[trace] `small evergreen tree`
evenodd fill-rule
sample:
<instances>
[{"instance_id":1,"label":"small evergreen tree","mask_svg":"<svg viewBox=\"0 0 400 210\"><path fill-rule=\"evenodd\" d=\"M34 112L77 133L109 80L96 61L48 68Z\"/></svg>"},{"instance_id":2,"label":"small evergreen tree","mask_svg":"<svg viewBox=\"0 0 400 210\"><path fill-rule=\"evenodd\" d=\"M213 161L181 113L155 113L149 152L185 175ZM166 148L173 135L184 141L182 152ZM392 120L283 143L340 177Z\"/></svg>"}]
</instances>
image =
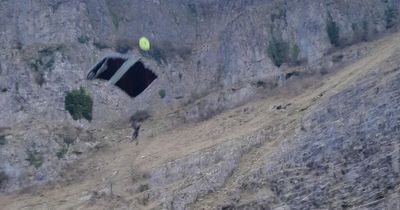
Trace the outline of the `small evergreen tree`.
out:
<instances>
[{"instance_id":1,"label":"small evergreen tree","mask_svg":"<svg viewBox=\"0 0 400 210\"><path fill-rule=\"evenodd\" d=\"M79 90L73 90L70 92L68 92L65 98L65 108L71 115L74 120L78 120L84 118L91 122L92 118L92 113L93 101L91 97L84 88L81 87Z\"/></svg>"},{"instance_id":2,"label":"small evergreen tree","mask_svg":"<svg viewBox=\"0 0 400 210\"><path fill-rule=\"evenodd\" d=\"M327 24L326 28L327 32L330 42L333 46L338 47L340 44L340 36L339 32L340 30L337 24L333 19L331 15L328 15Z\"/></svg>"}]
</instances>

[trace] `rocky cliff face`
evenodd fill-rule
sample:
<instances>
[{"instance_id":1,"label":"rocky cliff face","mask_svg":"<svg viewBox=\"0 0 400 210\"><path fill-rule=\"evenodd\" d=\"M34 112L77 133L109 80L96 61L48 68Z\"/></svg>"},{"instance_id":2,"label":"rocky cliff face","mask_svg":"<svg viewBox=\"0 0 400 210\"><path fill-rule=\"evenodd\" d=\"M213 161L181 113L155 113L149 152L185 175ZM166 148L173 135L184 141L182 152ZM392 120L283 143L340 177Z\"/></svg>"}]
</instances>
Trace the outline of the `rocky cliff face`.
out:
<instances>
[{"instance_id":1,"label":"rocky cliff face","mask_svg":"<svg viewBox=\"0 0 400 210\"><path fill-rule=\"evenodd\" d=\"M0 6L0 83L0 191L10 192L25 188L65 180L74 181L81 174L100 174L99 178L87 184L85 189L71 185L71 194L62 194L71 200L65 208L78 205L96 208L100 206L127 208L197 209L204 208L249 209L279 208L286 209L342 208L398 208L399 181L398 100L399 41L397 33L372 44L363 42L378 39L381 35L398 29L400 0L372 1L286 1L282 0L222 1L130 1L92 0L20 1L2 0ZM133 100L116 88L99 81L86 81L86 72L102 57L117 52L140 56L145 65L159 77L140 95ZM137 148L131 145L115 146L120 150L102 159L105 163L96 160L102 147L113 147L130 135L128 130L120 130L130 114L138 110L147 110L155 117L143 126L145 143ZM93 121L74 121L64 107L65 92L84 86L94 98ZM268 96L266 101L242 107L194 127L163 134L163 131L183 122L209 118L220 112L246 103L253 99ZM141 53L136 47L139 36L147 36L152 42L152 51L148 54ZM109 170L118 178L114 185L114 193L99 189L98 185L108 180ZM128 163L135 165L142 174L133 180L126 180ZM45 204L52 207L66 204L55 198ZM36 200L27 198L26 203L34 206ZM83 159L94 159L93 162L78 164ZM20 208L14 202L9 208ZM84 197L75 197L87 193Z\"/></svg>"},{"instance_id":2,"label":"rocky cliff face","mask_svg":"<svg viewBox=\"0 0 400 210\"><path fill-rule=\"evenodd\" d=\"M279 85L283 76L282 68L277 68L268 55L268 47L275 42L284 42L291 62L304 62L312 64L332 49L326 29L328 19L334 21L339 29L338 45L345 45L375 37L398 20L396 16L388 17L388 11L399 11L399 1L327 1L323 2L309 1L205 1L178 1L172 2L150 1L79 1L2 1L0 6L1 16L1 44L3 48L0 59L1 67L1 107L5 107L1 114L0 126L7 126L30 119L62 120L70 119L63 106L65 91L82 86L89 88L94 97L95 103L94 123L108 120L118 120L127 113L131 113L136 109L148 109L155 112L165 112L163 108L169 110L187 104L191 104L181 115L186 118L195 119L209 116L213 113L236 105L247 100L259 92L264 92L257 83L262 84L268 89ZM138 98L131 100L119 91L101 84L86 83L84 79L89 68L103 56L115 51L126 52L140 56L136 42L141 35L149 37L156 52L152 56L143 58L146 64L158 74L159 79ZM316 69L329 69L332 64L326 63ZM162 100L158 94L161 89L167 94Z\"/></svg>"}]
</instances>

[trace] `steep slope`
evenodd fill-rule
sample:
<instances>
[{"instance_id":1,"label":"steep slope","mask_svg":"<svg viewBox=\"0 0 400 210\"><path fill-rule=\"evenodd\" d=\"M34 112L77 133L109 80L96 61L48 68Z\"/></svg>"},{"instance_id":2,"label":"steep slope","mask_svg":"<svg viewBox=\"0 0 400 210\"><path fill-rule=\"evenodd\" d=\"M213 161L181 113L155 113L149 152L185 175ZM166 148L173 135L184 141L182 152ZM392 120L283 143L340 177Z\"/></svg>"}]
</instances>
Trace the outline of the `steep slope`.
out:
<instances>
[{"instance_id":1,"label":"steep slope","mask_svg":"<svg viewBox=\"0 0 400 210\"><path fill-rule=\"evenodd\" d=\"M358 61L348 63L333 73L315 79L313 85L308 81L291 80L293 87L302 86L301 92L289 88L265 99L251 102L202 122L189 124L164 132L162 128L163 121L146 121L139 147L129 142L130 129L113 129L97 130L97 135L120 142L112 146L101 149L75 167L86 173L70 174L72 183L35 190L31 193L5 195L0 197L0 205L6 209L201 209L316 209L323 208L400 209L399 196L400 184L399 122L400 46L400 34L396 33L371 43L362 43L370 51ZM283 94L291 90L295 91L294 95Z\"/></svg>"},{"instance_id":2,"label":"steep slope","mask_svg":"<svg viewBox=\"0 0 400 210\"><path fill-rule=\"evenodd\" d=\"M300 93L311 81L367 54L370 49L364 43L345 51L339 49L355 44L375 40L383 34L397 31L400 19L400 0L353 1L341 0L312 1L308 0L291 1L287 0L178 0L174 1L112 0L45 0L39 1L1 0L0 8L0 70L0 139L8 145L0 147L0 192L10 192L33 186L68 180L69 174L80 173L75 165L90 156L99 149L119 142L107 136L110 130L125 128L129 117L137 111L147 111L155 120L148 124L154 138L163 131L172 129L185 123L204 120L224 111L260 98L293 92ZM139 95L133 100L117 88L100 81L86 81L86 75L91 67L103 57L115 53L137 56L158 77ZM83 120L75 121L65 109L66 93L81 87L85 88L93 100L92 122ZM224 133L218 127L203 134L196 135L199 143L205 147L215 145L204 139L215 139L236 138L239 131L247 129L235 127ZM136 44L141 35L150 38L152 49L147 53L140 52ZM185 143L188 147L180 147L179 152L187 154L198 149L195 143L193 147ZM244 121L225 124L225 127L244 125ZM150 151L162 151L156 143ZM298 77L305 83L295 88ZM175 142L171 141L168 146L175 147ZM173 158L174 152L165 153ZM193 133L189 129L184 136ZM177 139L184 134L176 134ZM72 143L72 148L65 148Z\"/></svg>"}]
</instances>

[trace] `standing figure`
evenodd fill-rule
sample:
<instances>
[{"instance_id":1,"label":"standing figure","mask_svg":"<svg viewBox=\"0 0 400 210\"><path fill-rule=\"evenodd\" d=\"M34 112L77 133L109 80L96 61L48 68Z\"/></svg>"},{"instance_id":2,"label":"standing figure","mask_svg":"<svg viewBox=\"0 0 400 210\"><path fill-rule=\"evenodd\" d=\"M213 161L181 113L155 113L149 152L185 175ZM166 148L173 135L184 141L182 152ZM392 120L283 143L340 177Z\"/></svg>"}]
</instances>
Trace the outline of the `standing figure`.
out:
<instances>
[{"instance_id":1,"label":"standing figure","mask_svg":"<svg viewBox=\"0 0 400 210\"><path fill-rule=\"evenodd\" d=\"M136 141L136 145L140 144L139 143L138 137L141 124L137 121L133 120L132 122L131 120L131 125L133 129L132 140L133 141L137 140Z\"/></svg>"},{"instance_id":2,"label":"standing figure","mask_svg":"<svg viewBox=\"0 0 400 210\"><path fill-rule=\"evenodd\" d=\"M136 145L140 144L139 143L138 136L139 138L139 131L141 127L141 125L144 121L150 117L150 116L147 111L145 111L141 110L143 111L138 111L130 117L129 123L130 121L131 125L132 129L133 127L132 141L135 141L136 139Z\"/></svg>"}]
</instances>

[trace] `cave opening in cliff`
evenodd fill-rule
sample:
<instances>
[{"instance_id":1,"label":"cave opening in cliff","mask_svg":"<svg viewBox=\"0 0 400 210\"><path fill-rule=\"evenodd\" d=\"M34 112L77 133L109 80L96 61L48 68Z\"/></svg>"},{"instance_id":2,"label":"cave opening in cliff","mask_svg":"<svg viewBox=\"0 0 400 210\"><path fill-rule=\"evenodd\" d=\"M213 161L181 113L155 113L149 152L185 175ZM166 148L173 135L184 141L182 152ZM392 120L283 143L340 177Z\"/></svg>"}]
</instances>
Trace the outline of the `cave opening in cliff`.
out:
<instances>
[{"instance_id":1,"label":"cave opening in cliff","mask_svg":"<svg viewBox=\"0 0 400 210\"><path fill-rule=\"evenodd\" d=\"M147 69L141 61L137 61L131 68L116 84L119 87L129 94L130 96L135 97L137 96L145 90L157 77L150 69Z\"/></svg>"},{"instance_id":2,"label":"cave opening in cliff","mask_svg":"<svg viewBox=\"0 0 400 210\"><path fill-rule=\"evenodd\" d=\"M87 77L89 79L94 79L96 78L110 81L113 85L114 84L120 88L130 96L135 97L142 93L158 76L150 69L146 68L143 62L139 60L135 60L119 57L108 57L100 61L96 66L92 68Z\"/></svg>"}]
</instances>

